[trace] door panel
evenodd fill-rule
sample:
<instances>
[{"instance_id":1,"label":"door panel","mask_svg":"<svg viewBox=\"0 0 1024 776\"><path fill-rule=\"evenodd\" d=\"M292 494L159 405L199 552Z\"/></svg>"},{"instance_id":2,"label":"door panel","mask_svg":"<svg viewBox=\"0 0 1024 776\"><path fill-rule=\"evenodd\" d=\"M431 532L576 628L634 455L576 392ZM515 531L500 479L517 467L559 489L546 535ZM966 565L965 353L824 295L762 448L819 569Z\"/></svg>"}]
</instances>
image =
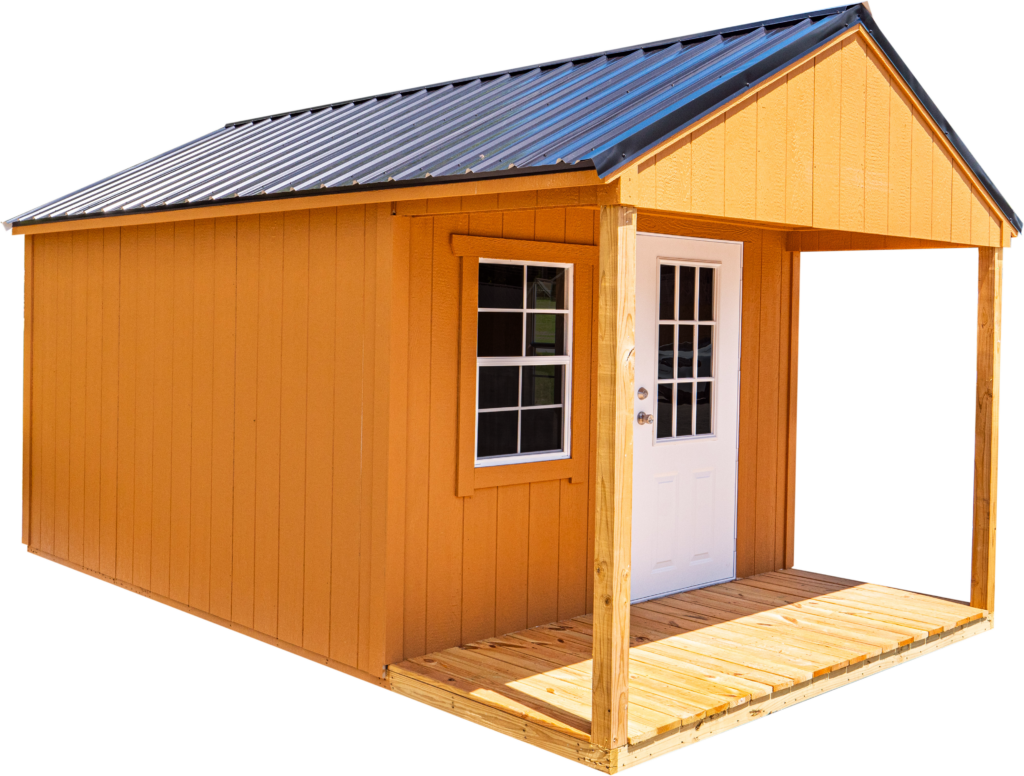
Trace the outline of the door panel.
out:
<instances>
[{"instance_id":1,"label":"door panel","mask_svg":"<svg viewBox=\"0 0 1024 776\"><path fill-rule=\"evenodd\" d=\"M634 427L634 464L632 550L632 600L640 600L726 580L734 577L742 244L655 235L637 235L636 389L634 412L648 416Z\"/></svg>"}]
</instances>

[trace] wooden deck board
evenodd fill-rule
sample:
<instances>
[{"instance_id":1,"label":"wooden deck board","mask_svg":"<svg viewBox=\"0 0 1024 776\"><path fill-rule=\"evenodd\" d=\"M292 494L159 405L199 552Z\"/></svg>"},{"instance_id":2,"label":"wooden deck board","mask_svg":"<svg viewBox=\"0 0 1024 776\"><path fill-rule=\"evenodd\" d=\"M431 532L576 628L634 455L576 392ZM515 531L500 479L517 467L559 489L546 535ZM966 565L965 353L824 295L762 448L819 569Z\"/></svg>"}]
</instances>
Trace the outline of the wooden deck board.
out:
<instances>
[{"instance_id":1,"label":"wooden deck board","mask_svg":"<svg viewBox=\"0 0 1024 776\"><path fill-rule=\"evenodd\" d=\"M609 772L733 726L992 626L987 612L949 600L807 572L790 570L764 574L631 606L628 746L603 754L590 744L593 617L584 616L544 625L420 657L390 667L393 689Z\"/></svg>"}]
</instances>

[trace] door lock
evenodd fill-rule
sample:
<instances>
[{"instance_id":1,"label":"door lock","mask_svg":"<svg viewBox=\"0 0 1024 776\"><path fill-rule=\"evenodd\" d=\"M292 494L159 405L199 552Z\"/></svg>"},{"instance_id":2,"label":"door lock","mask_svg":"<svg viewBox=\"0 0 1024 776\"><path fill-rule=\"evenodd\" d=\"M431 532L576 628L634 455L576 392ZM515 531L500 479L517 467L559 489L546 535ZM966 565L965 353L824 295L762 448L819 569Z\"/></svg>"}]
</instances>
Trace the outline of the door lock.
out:
<instances>
[{"instance_id":1,"label":"door lock","mask_svg":"<svg viewBox=\"0 0 1024 776\"><path fill-rule=\"evenodd\" d=\"M637 416L637 420L640 425L650 425L654 424L655 420L653 415L640 411Z\"/></svg>"},{"instance_id":2,"label":"door lock","mask_svg":"<svg viewBox=\"0 0 1024 776\"><path fill-rule=\"evenodd\" d=\"M647 389L643 387L640 387L637 392L637 396L639 400L644 400L649 396Z\"/></svg>"}]
</instances>

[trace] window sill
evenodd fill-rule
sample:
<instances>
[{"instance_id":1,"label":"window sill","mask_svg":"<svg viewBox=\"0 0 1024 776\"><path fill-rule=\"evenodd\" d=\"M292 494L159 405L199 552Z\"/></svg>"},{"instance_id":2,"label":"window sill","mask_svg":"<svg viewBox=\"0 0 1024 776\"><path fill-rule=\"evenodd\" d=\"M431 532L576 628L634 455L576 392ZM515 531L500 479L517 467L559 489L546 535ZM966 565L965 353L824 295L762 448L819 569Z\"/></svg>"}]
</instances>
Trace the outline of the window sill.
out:
<instances>
[{"instance_id":1,"label":"window sill","mask_svg":"<svg viewBox=\"0 0 1024 776\"><path fill-rule=\"evenodd\" d=\"M473 489L478 489L502 486L573 478L575 474L575 462L571 457L563 459L473 468Z\"/></svg>"}]
</instances>

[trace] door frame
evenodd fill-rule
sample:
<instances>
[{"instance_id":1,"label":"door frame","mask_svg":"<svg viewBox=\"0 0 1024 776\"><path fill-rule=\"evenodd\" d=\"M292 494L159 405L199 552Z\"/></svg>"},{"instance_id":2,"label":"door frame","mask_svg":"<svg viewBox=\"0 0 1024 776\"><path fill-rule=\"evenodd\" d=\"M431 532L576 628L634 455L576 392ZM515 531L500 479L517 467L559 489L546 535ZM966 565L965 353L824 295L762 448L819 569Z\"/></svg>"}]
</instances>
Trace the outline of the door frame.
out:
<instances>
[{"instance_id":1,"label":"door frame","mask_svg":"<svg viewBox=\"0 0 1024 776\"><path fill-rule=\"evenodd\" d=\"M668 238L690 242L706 242L739 246L740 258L740 276L738 294L737 357L736 380L736 425L733 500L732 529L733 536L732 571L731 576L715 581L689 586L652 595L636 598L630 597L630 604L638 603L736 580L737 567L738 527L739 466L739 442L740 438L742 374L743 288L744 242L740 240L724 240L692 236L636 231L637 253L642 239L647 237L660 238ZM656 327L653 333L635 332L634 337L651 336L650 342L657 342L657 332ZM632 476L635 482L636 459L634 455ZM722 294L721 286L716 293ZM655 315L655 328L658 320Z\"/></svg>"}]
</instances>

